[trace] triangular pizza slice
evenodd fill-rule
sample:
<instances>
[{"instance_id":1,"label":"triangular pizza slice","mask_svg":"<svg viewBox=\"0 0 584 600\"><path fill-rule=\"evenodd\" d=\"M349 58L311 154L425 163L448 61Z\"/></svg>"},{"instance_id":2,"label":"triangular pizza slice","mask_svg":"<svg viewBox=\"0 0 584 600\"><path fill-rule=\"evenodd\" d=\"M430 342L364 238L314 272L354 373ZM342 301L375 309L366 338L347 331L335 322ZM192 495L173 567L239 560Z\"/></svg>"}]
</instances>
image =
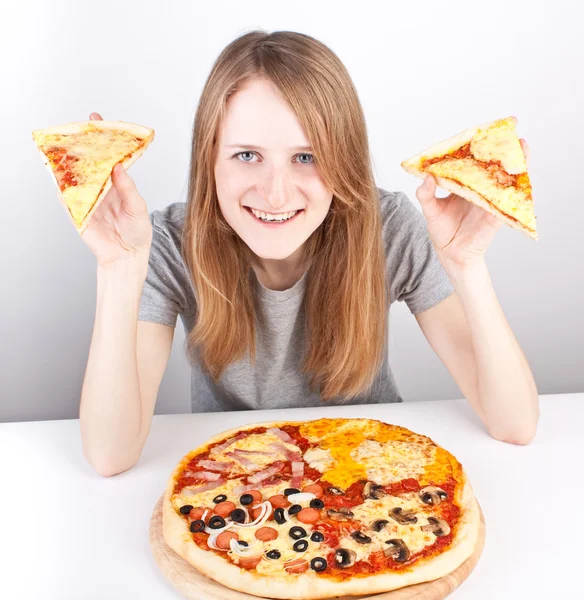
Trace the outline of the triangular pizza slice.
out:
<instances>
[{"instance_id":1,"label":"triangular pizza slice","mask_svg":"<svg viewBox=\"0 0 584 600\"><path fill-rule=\"evenodd\" d=\"M513 116L466 130L429 148L417 155L401 163L407 172L423 178L429 173L434 176L439 186L462 197L501 219L508 225L525 233L534 239L538 239L536 228L536 218L533 210L532 191L524 153L515 129L516 120Z\"/></svg>"},{"instance_id":2,"label":"triangular pizza slice","mask_svg":"<svg viewBox=\"0 0 584 600\"><path fill-rule=\"evenodd\" d=\"M96 209L112 186L111 173L116 164L121 162L125 170L141 156L154 137L154 131L149 128L126 122L97 120L65 124L32 131L33 138L42 155L43 160L58 188L60 198L79 233L83 233Z\"/></svg>"}]
</instances>

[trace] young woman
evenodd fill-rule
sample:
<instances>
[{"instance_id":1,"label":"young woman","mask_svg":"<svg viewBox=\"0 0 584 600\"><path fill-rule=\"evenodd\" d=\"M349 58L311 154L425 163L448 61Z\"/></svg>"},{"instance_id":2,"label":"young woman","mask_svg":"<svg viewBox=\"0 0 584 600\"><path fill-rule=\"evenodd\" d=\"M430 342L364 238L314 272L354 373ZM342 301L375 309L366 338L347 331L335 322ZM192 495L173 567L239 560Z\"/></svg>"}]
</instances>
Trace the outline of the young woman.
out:
<instances>
[{"instance_id":1,"label":"young woman","mask_svg":"<svg viewBox=\"0 0 584 600\"><path fill-rule=\"evenodd\" d=\"M195 119L188 203L175 203L149 217L144 200L120 164L113 170L114 185L82 237L97 257L97 308L89 357L81 398L80 415L84 454L101 475L111 475L128 469L137 462L149 431L159 386L170 354L178 314L188 334L188 353L192 366L192 411L205 411L401 401L387 361L388 307L394 300L405 301L432 346L494 438L523 445L534 437L538 416L538 397L532 374L497 301L483 257L499 226L500 221L458 196L437 200L434 180L430 176L417 191L423 216L402 193L391 193L374 186L364 115L351 79L337 56L321 42L299 33L255 31L236 39L219 56L205 85Z\"/></svg>"}]
</instances>

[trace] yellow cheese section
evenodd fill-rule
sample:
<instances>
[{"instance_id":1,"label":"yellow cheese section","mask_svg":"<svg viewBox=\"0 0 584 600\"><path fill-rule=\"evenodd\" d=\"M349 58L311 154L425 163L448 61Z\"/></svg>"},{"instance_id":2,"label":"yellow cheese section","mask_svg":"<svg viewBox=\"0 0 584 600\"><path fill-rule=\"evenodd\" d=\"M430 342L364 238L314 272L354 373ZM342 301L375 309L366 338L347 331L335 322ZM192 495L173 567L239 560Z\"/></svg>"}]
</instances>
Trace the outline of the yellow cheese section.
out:
<instances>
[{"instance_id":1,"label":"yellow cheese section","mask_svg":"<svg viewBox=\"0 0 584 600\"><path fill-rule=\"evenodd\" d=\"M36 143L43 152L47 152L53 147L66 147L68 158L75 157L75 177L77 184L60 191L63 198L68 207L75 222L80 225L91 209L116 164L145 144L145 140L139 140L132 134L118 130L97 129L68 135L35 133L34 138ZM54 165L49 163L54 173Z\"/></svg>"},{"instance_id":2,"label":"yellow cheese section","mask_svg":"<svg viewBox=\"0 0 584 600\"><path fill-rule=\"evenodd\" d=\"M472 189L485 198L505 214L518 220L531 230L535 231L536 225L531 197L525 192L512 186L506 187L499 185L489 176L488 172L471 158L464 158L458 159L448 158L428 166L427 171L437 176L454 180L459 183Z\"/></svg>"},{"instance_id":3,"label":"yellow cheese section","mask_svg":"<svg viewBox=\"0 0 584 600\"><path fill-rule=\"evenodd\" d=\"M515 130L515 123L513 119L510 118L499 121L491 127L480 131L474 136L470 143L470 150L474 157L481 161L496 161L500 162L506 172L510 174L518 174L527 172L525 156Z\"/></svg>"}]
</instances>

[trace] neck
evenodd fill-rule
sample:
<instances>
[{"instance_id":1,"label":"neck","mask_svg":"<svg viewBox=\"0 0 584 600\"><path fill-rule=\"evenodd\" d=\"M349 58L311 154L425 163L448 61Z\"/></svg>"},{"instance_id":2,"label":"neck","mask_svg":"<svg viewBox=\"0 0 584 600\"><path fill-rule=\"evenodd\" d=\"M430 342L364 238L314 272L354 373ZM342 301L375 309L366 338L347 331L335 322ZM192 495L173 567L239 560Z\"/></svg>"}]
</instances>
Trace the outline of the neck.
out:
<instances>
[{"instance_id":1,"label":"neck","mask_svg":"<svg viewBox=\"0 0 584 600\"><path fill-rule=\"evenodd\" d=\"M272 290L283 291L290 288L300 280L305 270L305 265L302 264L302 248L299 248L295 253L284 259L263 259L254 255L252 266L260 283L265 287Z\"/></svg>"}]
</instances>

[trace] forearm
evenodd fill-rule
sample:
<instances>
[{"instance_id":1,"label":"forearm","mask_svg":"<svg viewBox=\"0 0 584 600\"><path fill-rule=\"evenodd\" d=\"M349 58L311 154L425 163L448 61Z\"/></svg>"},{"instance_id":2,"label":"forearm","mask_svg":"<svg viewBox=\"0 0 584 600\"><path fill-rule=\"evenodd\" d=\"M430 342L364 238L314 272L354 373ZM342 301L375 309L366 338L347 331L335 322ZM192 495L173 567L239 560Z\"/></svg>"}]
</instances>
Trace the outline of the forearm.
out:
<instances>
[{"instance_id":1,"label":"forearm","mask_svg":"<svg viewBox=\"0 0 584 600\"><path fill-rule=\"evenodd\" d=\"M105 268L98 267L97 278L97 301L94 328L82 392L80 411L80 421L84 453L89 462L102 474L107 475L129 469L136 461L140 452L141 402L136 352L138 313L141 293L145 277L146 267L142 262L122 261L117 266Z\"/></svg>"},{"instance_id":2,"label":"forearm","mask_svg":"<svg viewBox=\"0 0 584 600\"><path fill-rule=\"evenodd\" d=\"M528 363L505 317L495 294L485 261L481 261L464 269L446 267L461 302L471 334L476 366L476 396L482 412L481 416L490 433L496 438L511 442L527 443L534 436L539 413L537 389Z\"/></svg>"}]
</instances>

